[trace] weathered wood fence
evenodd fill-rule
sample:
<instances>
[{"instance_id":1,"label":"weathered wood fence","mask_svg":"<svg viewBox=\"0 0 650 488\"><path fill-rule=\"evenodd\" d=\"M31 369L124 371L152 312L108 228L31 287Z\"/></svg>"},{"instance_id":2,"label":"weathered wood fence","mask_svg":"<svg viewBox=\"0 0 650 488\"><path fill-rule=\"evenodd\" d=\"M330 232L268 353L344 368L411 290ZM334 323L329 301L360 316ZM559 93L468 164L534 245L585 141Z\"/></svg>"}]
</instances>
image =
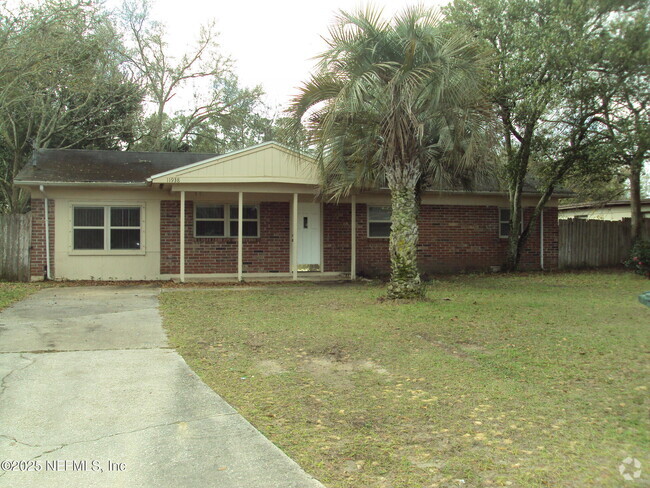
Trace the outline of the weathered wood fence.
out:
<instances>
[{"instance_id":1,"label":"weathered wood fence","mask_svg":"<svg viewBox=\"0 0 650 488\"><path fill-rule=\"evenodd\" d=\"M30 277L29 257L31 240L31 214L0 214L0 280L19 281L29 281Z\"/></svg>"},{"instance_id":2,"label":"weathered wood fence","mask_svg":"<svg viewBox=\"0 0 650 488\"><path fill-rule=\"evenodd\" d=\"M621 265L628 257L631 247L631 227L630 218L622 221L609 221L574 219L559 220L559 268L608 267ZM644 219L645 235L650 237L650 219Z\"/></svg>"}]
</instances>

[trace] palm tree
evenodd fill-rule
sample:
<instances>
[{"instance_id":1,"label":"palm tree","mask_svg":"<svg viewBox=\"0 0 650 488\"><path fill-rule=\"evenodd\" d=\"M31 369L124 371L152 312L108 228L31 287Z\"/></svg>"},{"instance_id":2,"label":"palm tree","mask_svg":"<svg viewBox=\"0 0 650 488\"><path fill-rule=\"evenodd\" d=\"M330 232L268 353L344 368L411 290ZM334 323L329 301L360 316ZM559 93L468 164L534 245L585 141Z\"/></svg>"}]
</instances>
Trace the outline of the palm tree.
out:
<instances>
[{"instance_id":1,"label":"palm tree","mask_svg":"<svg viewBox=\"0 0 650 488\"><path fill-rule=\"evenodd\" d=\"M356 14L339 12L336 23L331 27L327 50L320 57L316 72L301 88L300 94L293 100L290 110L297 124L304 121L322 171L322 193L337 201L355 191L388 187L391 196L392 222L389 244L392 270L388 293L389 298L416 298L422 296L423 290L416 259L418 232L419 191L435 185L447 185L459 179L468 181L481 166L486 149L493 147L485 140L491 128L489 106L484 100L482 86L485 54L469 38L449 31L441 22L439 14L423 7L410 7L391 21L383 21L381 12L369 8Z\"/></svg>"}]
</instances>

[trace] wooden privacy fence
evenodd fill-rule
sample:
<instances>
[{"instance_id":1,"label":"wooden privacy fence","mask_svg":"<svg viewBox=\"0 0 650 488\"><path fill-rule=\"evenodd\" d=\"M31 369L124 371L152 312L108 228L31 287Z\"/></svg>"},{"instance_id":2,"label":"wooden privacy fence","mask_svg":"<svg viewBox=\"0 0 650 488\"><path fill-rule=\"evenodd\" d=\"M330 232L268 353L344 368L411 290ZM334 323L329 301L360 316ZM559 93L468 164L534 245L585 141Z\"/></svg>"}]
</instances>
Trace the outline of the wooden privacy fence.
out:
<instances>
[{"instance_id":1,"label":"wooden privacy fence","mask_svg":"<svg viewBox=\"0 0 650 488\"><path fill-rule=\"evenodd\" d=\"M31 238L31 214L0 214L0 280L19 281L29 281L30 277L30 265L29 258Z\"/></svg>"},{"instance_id":2,"label":"wooden privacy fence","mask_svg":"<svg viewBox=\"0 0 650 488\"><path fill-rule=\"evenodd\" d=\"M631 245L631 227L630 218L622 221L609 221L574 219L559 220L559 268L603 267L620 266L629 256ZM643 219L645 236L650 236L650 219Z\"/></svg>"}]
</instances>

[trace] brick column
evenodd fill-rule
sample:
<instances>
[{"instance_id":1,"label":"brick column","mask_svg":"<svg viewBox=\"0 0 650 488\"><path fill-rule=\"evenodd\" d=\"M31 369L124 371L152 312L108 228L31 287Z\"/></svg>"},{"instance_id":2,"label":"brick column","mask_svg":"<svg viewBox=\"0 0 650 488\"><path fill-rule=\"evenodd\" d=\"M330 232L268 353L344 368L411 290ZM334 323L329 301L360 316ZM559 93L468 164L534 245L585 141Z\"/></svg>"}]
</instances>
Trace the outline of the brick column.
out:
<instances>
[{"instance_id":1,"label":"brick column","mask_svg":"<svg viewBox=\"0 0 650 488\"><path fill-rule=\"evenodd\" d=\"M44 199L31 199L31 206L32 230L30 252L30 275L35 278L44 278L46 274L45 213L45 204ZM49 238L50 260L50 276L54 278L55 265L54 258L55 222L55 201L51 199L48 201L49 211Z\"/></svg>"}]
</instances>

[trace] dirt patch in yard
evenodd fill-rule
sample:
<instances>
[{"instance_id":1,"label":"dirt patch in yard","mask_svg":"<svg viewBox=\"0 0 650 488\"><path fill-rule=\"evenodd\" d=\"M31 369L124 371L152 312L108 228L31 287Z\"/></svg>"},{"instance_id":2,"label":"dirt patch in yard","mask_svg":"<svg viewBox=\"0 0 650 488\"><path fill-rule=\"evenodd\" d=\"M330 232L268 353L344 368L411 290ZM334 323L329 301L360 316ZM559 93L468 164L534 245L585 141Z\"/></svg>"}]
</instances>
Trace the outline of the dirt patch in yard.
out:
<instances>
[{"instance_id":1,"label":"dirt patch in yard","mask_svg":"<svg viewBox=\"0 0 650 488\"><path fill-rule=\"evenodd\" d=\"M296 366L298 371L306 372L316 380L330 386L340 387L344 388L353 386L353 383L349 377L355 373L371 371L379 375L390 375L389 371L371 360L340 360L330 357L321 357L305 356L300 358ZM264 359L256 362L255 368L262 376L270 376L288 373L292 369L280 361L273 359Z\"/></svg>"},{"instance_id":2,"label":"dirt patch in yard","mask_svg":"<svg viewBox=\"0 0 650 488\"><path fill-rule=\"evenodd\" d=\"M282 366L280 362L275 360L262 360L256 363L256 367L257 371L264 376L268 376L287 373L289 371Z\"/></svg>"},{"instance_id":3,"label":"dirt patch in yard","mask_svg":"<svg viewBox=\"0 0 650 488\"><path fill-rule=\"evenodd\" d=\"M360 360L354 361L344 360L342 361L329 358L317 357L306 357L299 366L299 369L308 373L317 380L328 385L342 388L353 387L353 383L349 376L358 372L371 371L381 375L386 375L390 374L386 369L369 360Z\"/></svg>"},{"instance_id":4,"label":"dirt patch in yard","mask_svg":"<svg viewBox=\"0 0 650 488\"><path fill-rule=\"evenodd\" d=\"M419 332L416 336L417 339L425 341L448 354L460 359L468 361L471 363L477 363L476 358L472 355L487 353L489 352L487 348L481 345L475 343L467 342L449 343L441 341L426 332Z\"/></svg>"}]
</instances>

